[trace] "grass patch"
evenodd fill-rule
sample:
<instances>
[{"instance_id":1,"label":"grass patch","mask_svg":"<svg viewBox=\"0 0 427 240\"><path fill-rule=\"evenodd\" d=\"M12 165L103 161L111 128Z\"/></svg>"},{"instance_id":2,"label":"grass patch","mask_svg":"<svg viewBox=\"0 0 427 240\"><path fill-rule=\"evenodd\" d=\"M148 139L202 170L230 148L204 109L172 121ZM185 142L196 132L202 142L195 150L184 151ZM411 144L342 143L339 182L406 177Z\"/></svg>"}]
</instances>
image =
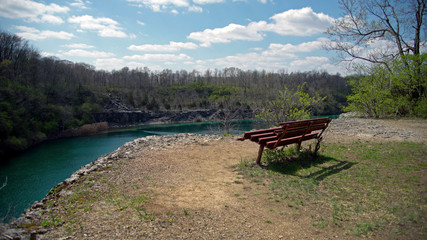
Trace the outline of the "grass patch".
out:
<instances>
[{"instance_id":1,"label":"grass patch","mask_svg":"<svg viewBox=\"0 0 427 240\"><path fill-rule=\"evenodd\" d=\"M320 227L322 228L328 226L328 223L321 215L318 220L312 223L313 226L316 227Z\"/></svg>"},{"instance_id":2,"label":"grass patch","mask_svg":"<svg viewBox=\"0 0 427 240\"><path fill-rule=\"evenodd\" d=\"M183 209L183 212L185 216L189 216L190 214L189 210L185 209Z\"/></svg>"},{"instance_id":3,"label":"grass patch","mask_svg":"<svg viewBox=\"0 0 427 240\"><path fill-rule=\"evenodd\" d=\"M262 161L262 166L253 164L254 160L241 162L236 168L248 181L256 183L261 182L266 187L258 191L264 191L269 200L280 199L280 204L291 209L297 214L303 214L300 210L302 206L310 211L317 216L313 221L312 225L316 227L347 229L348 233L358 236L375 236L381 238L402 238L421 239L426 238L426 212L427 196L422 180L427 171L427 149L424 143L392 142L379 143L359 140L348 144L334 143L324 144L321 150L315 158L308 150L298 151L294 148L286 148L274 151L265 151ZM321 209L316 208L320 205Z\"/></svg>"},{"instance_id":4,"label":"grass patch","mask_svg":"<svg viewBox=\"0 0 427 240\"><path fill-rule=\"evenodd\" d=\"M365 223L356 224L355 231L355 235L359 236L368 234L368 233L373 231L379 228L381 226L377 223L369 222L363 222Z\"/></svg>"},{"instance_id":5,"label":"grass patch","mask_svg":"<svg viewBox=\"0 0 427 240\"><path fill-rule=\"evenodd\" d=\"M87 223L83 216L87 214L98 214L103 218L113 218L117 216L120 219L134 216L142 220L154 221L156 216L148 212L145 207L147 202L151 200L151 191L142 191L139 186L133 185L134 192L128 193L124 193L116 184L108 183L108 179L100 174L92 174L80 178L72 189L72 191L65 189L62 195L58 194L54 194L53 198L48 200L46 204L46 210L38 224L42 227L57 227L61 226L65 232L74 235L78 232L78 234L84 234ZM94 206L102 205L106 209L98 213L94 210ZM50 193L56 193L64 189L55 188ZM101 188L102 185L109 187L107 188Z\"/></svg>"},{"instance_id":6,"label":"grass patch","mask_svg":"<svg viewBox=\"0 0 427 240\"><path fill-rule=\"evenodd\" d=\"M135 209L140 215L142 210L143 211L145 212L144 208L144 204L150 199L147 191L143 194L138 196L129 196L125 194L119 193L113 193L108 195L106 199L106 202L111 204L115 206L118 210L122 211L128 208Z\"/></svg>"},{"instance_id":7,"label":"grass patch","mask_svg":"<svg viewBox=\"0 0 427 240\"><path fill-rule=\"evenodd\" d=\"M59 226L63 224L63 222L60 218L54 217L53 218L48 220L44 220L41 224L42 227L51 226Z\"/></svg>"}]
</instances>

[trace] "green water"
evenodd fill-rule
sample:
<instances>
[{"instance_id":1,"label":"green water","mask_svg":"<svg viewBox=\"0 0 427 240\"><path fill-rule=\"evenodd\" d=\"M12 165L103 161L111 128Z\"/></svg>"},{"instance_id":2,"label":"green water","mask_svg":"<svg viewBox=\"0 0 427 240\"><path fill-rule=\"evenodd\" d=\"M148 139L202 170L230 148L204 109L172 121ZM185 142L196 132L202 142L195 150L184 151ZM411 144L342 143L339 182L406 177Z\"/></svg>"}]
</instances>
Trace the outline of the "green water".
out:
<instances>
[{"instance_id":1,"label":"green water","mask_svg":"<svg viewBox=\"0 0 427 240\"><path fill-rule=\"evenodd\" d=\"M92 136L57 140L43 143L0 165L0 186L7 180L7 184L4 188L0 190L0 217L5 223L17 217L35 201L41 200L49 191L53 187L67 178L82 166L87 164L95 160L100 156L113 151L125 143L134 139L151 135L164 135L180 133L197 133L201 134L218 133L220 128L219 124L211 123L193 123L191 124L159 125L116 130L103 134ZM259 128L259 122L249 121L243 121L235 124L233 133L239 133L252 129Z\"/></svg>"}]
</instances>

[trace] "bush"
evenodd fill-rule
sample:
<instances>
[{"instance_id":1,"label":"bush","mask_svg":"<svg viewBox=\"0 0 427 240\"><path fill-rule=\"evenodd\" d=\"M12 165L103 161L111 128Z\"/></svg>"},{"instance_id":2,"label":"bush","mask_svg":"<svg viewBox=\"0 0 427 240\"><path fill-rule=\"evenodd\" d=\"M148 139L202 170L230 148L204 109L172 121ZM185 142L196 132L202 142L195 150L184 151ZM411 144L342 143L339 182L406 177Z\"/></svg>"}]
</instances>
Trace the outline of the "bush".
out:
<instances>
[{"instance_id":1,"label":"bush","mask_svg":"<svg viewBox=\"0 0 427 240\"><path fill-rule=\"evenodd\" d=\"M349 80L348 84L352 86L353 95L351 93L347 98L350 104L343 110L352 112L353 111L372 117L378 118L386 116L395 111L399 108L399 104L397 104L393 101L391 93L391 83L389 73L383 68L379 66L373 70L373 74L362 77L355 77Z\"/></svg>"},{"instance_id":2,"label":"bush","mask_svg":"<svg viewBox=\"0 0 427 240\"><path fill-rule=\"evenodd\" d=\"M298 86L296 91L292 91L286 87L285 87L283 91L279 90L277 94L275 99L264 104L265 108L256 117L267 122L270 126L276 125L281 122L289 120L297 120L308 119L312 114L312 107L316 104L324 100L325 97L321 98L319 95L311 96L304 91L305 83Z\"/></svg>"},{"instance_id":3,"label":"bush","mask_svg":"<svg viewBox=\"0 0 427 240\"><path fill-rule=\"evenodd\" d=\"M59 125L57 121L53 120L51 121L45 122L43 123L42 132L47 134L48 135L54 134L55 133L59 131Z\"/></svg>"},{"instance_id":4,"label":"bush","mask_svg":"<svg viewBox=\"0 0 427 240\"><path fill-rule=\"evenodd\" d=\"M6 146L10 149L17 151L23 150L27 148L28 146L27 140L25 138L21 138L14 136L10 136L10 137L6 139Z\"/></svg>"},{"instance_id":5,"label":"bush","mask_svg":"<svg viewBox=\"0 0 427 240\"><path fill-rule=\"evenodd\" d=\"M383 65L374 65L369 67L363 66L359 69L366 73L366 76L358 77L350 79L348 83L352 88L352 94L346 97L350 104L343 109L346 111L354 111L374 118L401 116L414 116L427 118L427 83L426 79L427 75L427 68L425 63L427 58L427 53L420 56L409 55L400 60L391 61L387 68Z\"/></svg>"},{"instance_id":6,"label":"bush","mask_svg":"<svg viewBox=\"0 0 427 240\"><path fill-rule=\"evenodd\" d=\"M421 117L425 119L427 119L427 101L426 99L422 99L424 100L419 101L415 108L414 107L415 114L416 116Z\"/></svg>"}]
</instances>

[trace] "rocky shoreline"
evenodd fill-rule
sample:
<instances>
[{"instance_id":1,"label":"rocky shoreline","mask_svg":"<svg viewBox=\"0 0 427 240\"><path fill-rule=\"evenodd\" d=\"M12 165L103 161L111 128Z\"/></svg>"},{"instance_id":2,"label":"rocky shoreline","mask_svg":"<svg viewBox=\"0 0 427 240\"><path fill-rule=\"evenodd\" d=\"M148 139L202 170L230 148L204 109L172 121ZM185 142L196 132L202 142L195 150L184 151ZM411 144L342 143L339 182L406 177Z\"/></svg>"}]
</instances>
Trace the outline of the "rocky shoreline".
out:
<instances>
[{"instance_id":1,"label":"rocky shoreline","mask_svg":"<svg viewBox=\"0 0 427 240\"><path fill-rule=\"evenodd\" d=\"M41 200L36 202L16 220L9 224L0 226L0 239L36 239L38 234L43 234L48 230L41 228L35 230L27 229L21 226L29 226L34 221L40 218L42 212L46 210L46 204L49 200L58 196L64 196L74 194L69 190L61 190L64 188L76 182L79 178L88 174L94 171L104 171L120 160L124 160L134 158L136 153L167 148L172 148L178 145L184 146L196 143L204 143L221 140L222 136L218 135L178 134L177 135L157 136L150 136L133 140L127 143L110 153L102 156L96 160L82 167L68 178L53 188L46 197ZM343 137L369 139L375 139L405 141L418 141L425 142L426 140L425 124L425 120L385 120L354 118L349 118L344 116L332 121L325 135L326 140L330 138ZM405 128L406 123L410 124L412 128ZM420 127L420 131L414 131L417 127L418 124Z\"/></svg>"},{"instance_id":2,"label":"rocky shoreline","mask_svg":"<svg viewBox=\"0 0 427 240\"><path fill-rule=\"evenodd\" d=\"M179 145L183 146L195 143L201 143L215 141L222 139L221 135L203 135L190 133L181 134L160 136L149 136L136 139L125 144L112 152L102 156L94 161L83 166L62 182L53 187L50 191L42 200L34 202L31 207L27 210L16 220L8 224L0 224L0 240L21 239L35 239L36 235L45 233L47 230L43 229L31 230L29 231L21 227L24 226L31 225L31 222L39 219L43 211L46 210L46 204L49 200L58 196L64 196L74 194L70 191L60 191L66 186L71 185L76 182L79 178L88 174L94 171L105 169L110 167L117 161L133 158L135 153L142 151L159 150L159 149L170 148Z\"/></svg>"}]
</instances>

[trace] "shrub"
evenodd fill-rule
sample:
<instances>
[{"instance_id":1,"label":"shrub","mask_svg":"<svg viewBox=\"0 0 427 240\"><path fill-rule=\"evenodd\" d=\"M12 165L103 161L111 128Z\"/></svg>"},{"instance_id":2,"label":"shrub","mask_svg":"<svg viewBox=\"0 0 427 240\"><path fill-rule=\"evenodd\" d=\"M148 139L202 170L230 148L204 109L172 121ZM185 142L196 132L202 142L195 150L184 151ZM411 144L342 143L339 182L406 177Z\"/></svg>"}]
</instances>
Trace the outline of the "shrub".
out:
<instances>
[{"instance_id":1,"label":"shrub","mask_svg":"<svg viewBox=\"0 0 427 240\"><path fill-rule=\"evenodd\" d=\"M256 117L267 122L268 124L272 126L284 121L289 120L297 120L308 119L311 115L312 111L312 107L316 104L324 100L325 97L321 98L319 95L311 96L306 92L304 91L305 83L298 86L296 91L293 91L285 87L283 91L279 90L277 94L275 99L264 104L265 108Z\"/></svg>"}]
</instances>

